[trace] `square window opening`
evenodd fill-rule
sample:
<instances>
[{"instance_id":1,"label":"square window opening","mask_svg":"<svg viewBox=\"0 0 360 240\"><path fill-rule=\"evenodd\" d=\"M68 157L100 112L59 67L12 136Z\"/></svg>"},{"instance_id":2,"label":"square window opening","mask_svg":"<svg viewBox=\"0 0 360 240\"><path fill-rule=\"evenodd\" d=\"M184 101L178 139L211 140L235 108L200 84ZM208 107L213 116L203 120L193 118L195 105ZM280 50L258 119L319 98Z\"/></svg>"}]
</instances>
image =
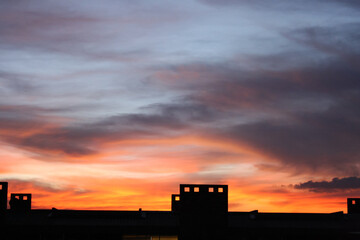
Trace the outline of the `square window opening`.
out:
<instances>
[{"instance_id":1,"label":"square window opening","mask_svg":"<svg viewBox=\"0 0 360 240\"><path fill-rule=\"evenodd\" d=\"M175 196L175 201L180 201L180 196Z\"/></svg>"},{"instance_id":2,"label":"square window opening","mask_svg":"<svg viewBox=\"0 0 360 240\"><path fill-rule=\"evenodd\" d=\"M356 201L354 200L352 200L352 205L355 205L356 203Z\"/></svg>"},{"instance_id":3,"label":"square window opening","mask_svg":"<svg viewBox=\"0 0 360 240\"><path fill-rule=\"evenodd\" d=\"M210 192L214 192L214 188L213 187L209 187L208 191Z\"/></svg>"},{"instance_id":4,"label":"square window opening","mask_svg":"<svg viewBox=\"0 0 360 240\"><path fill-rule=\"evenodd\" d=\"M0 189L1 191L3 186L1 185L0 185Z\"/></svg>"},{"instance_id":5,"label":"square window opening","mask_svg":"<svg viewBox=\"0 0 360 240\"><path fill-rule=\"evenodd\" d=\"M27 196L23 196L23 200L28 200Z\"/></svg>"},{"instance_id":6,"label":"square window opening","mask_svg":"<svg viewBox=\"0 0 360 240\"><path fill-rule=\"evenodd\" d=\"M194 187L194 192L199 192L199 187Z\"/></svg>"},{"instance_id":7,"label":"square window opening","mask_svg":"<svg viewBox=\"0 0 360 240\"><path fill-rule=\"evenodd\" d=\"M218 188L218 192L221 193L223 192L223 188L219 187L221 188Z\"/></svg>"},{"instance_id":8,"label":"square window opening","mask_svg":"<svg viewBox=\"0 0 360 240\"><path fill-rule=\"evenodd\" d=\"M190 192L190 187L185 187L184 190L184 192Z\"/></svg>"}]
</instances>

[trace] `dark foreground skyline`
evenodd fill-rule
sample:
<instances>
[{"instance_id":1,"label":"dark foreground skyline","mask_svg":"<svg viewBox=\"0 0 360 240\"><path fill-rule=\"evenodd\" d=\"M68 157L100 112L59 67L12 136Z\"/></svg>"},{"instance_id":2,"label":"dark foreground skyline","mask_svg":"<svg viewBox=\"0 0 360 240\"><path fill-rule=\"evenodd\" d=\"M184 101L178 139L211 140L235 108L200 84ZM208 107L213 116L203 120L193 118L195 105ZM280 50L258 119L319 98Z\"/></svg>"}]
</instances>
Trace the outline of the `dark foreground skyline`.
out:
<instances>
[{"instance_id":1,"label":"dark foreground skyline","mask_svg":"<svg viewBox=\"0 0 360 240\"><path fill-rule=\"evenodd\" d=\"M31 194L11 193L10 208L7 210L8 182L0 182L0 236L4 239L26 239L31 240L39 239L43 240L52 239L110 239L133 240L190 240L265 239L338 239L358 239L360 227L360 198L347 198L348 213L339 212L329 213L262 213L257 210L249 212L228 212L228 185L192 184L180 184L180 192L171 196L171 211L143 211L140 207L139 211L115 211L63 210L54 208L47 210L31 210Z\"/></svg>"}]
</instances>

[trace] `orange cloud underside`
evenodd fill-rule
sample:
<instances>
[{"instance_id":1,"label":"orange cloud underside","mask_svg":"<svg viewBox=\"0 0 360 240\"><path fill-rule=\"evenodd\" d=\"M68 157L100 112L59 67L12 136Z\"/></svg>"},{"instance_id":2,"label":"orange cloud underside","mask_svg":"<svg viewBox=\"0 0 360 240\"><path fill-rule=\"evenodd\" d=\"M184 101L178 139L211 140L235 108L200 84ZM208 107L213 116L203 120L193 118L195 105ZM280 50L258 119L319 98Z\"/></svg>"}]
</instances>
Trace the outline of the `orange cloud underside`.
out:
<instances>
[{"instance_id":1,"label":"orange cloud underside","mask_svg":"<svg viewBox=\"0 0 360 240\"><path fill-rule=\"evenodd\" d=\"M46 209L54 207L60 209L136 210L140 208L147 210L171 210L171 194L179 192L179 183L196 183L229 184L229 211L249 211L257 209L263 212L326 212L345 211L346 205L344 197L329 197L325 194L295 190L288 185L305 180L300 177L293 177L286 173L262 170L255 166L260 162L266 160L261 154L224 142L191 136L168 139L139 139L102 144L102 152L93 155L78 157L66 156L60 161L56 159L38 159L29 153L20 151L4 145L0 151L0 168L1 180L9 181L9 193L21 192L33 194L33 209ZM213 157L202 154L207 151L223 151L231 154L221 157Z\"/></svg>"}]
</instances>

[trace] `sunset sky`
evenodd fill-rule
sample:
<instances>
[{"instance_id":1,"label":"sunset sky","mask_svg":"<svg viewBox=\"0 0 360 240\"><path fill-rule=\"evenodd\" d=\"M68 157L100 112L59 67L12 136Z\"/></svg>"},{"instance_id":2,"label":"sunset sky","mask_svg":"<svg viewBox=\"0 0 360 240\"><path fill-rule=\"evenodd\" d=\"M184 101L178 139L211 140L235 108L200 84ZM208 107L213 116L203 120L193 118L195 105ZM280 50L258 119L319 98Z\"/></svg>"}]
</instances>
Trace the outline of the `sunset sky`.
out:
<instances>
[{"instance_id":1,"label":"sunset sky","mask_svg":"<svg viewBox=\"0 0 360 240\"><path fill-rule=\"evenodd\" d=\"M229 211L294 212L325 212L346 211L346 197L360 197L360 1L356 0L122 0L74 1L4 0L0 2L0 181L9 181L9 192L33 193L33 208L135 210L170 210L171 193L178 193L180 183L229 184Z\"/></svg>"}]
</instances>

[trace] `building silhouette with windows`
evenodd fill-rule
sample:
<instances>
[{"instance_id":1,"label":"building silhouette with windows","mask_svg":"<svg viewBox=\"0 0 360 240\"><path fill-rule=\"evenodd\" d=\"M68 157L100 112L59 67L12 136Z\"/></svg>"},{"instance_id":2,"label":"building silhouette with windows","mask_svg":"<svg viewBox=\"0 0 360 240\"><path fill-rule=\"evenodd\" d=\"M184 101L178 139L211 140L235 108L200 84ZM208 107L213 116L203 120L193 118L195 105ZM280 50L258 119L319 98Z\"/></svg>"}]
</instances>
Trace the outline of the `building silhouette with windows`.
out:
<instances>
[{"instance_id":1,"label":"building silhouette with windows","mask_svg":"<svg viewBox=\"0 0 360 240\"><path fill-rule=\"evenodd\" d=\"M245 212L228 212L228 185L180 184L180 193L171 195L171 211L113 211L63 210L54 209L44 210L31 210L31 194L17 193L12 193L9 202L10 208L7 207L8 195L8 182L0 182L0 239L19 239L26 240L39 239L43 240L52 239L66 240L85 239L159 240L209 240L222 239L227 240L242 239L360 239L360 198L351 198L347 199L348 213L338 212L325 214L321 213L262 213L257 211Z\"/></svg>"}]
</instances>

